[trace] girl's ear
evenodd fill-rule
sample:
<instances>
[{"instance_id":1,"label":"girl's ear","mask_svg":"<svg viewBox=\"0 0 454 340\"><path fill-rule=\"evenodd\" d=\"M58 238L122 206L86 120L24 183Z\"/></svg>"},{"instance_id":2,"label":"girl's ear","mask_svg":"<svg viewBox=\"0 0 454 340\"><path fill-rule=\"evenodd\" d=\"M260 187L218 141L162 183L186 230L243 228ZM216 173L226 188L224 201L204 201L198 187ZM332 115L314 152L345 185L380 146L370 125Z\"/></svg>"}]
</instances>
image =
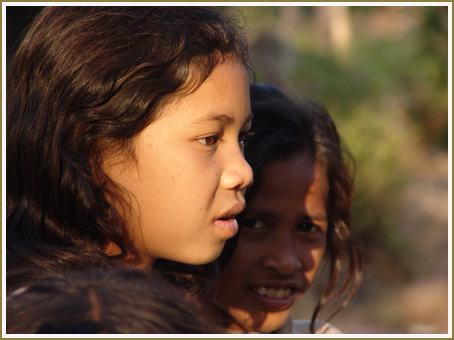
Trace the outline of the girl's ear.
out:
<instances>
[{"instance_id":1,"label":"girl's ear","mask_svg":"<svg viewBox=\"0 0 454 340\"><path fill-rule=\"evenodd\" d=\"M109 241L107 245L104 247L104 251L106 255L111 256L118 256L123 254L122 250L114 243L110 241Z\"/></svg>"}]
</instances>

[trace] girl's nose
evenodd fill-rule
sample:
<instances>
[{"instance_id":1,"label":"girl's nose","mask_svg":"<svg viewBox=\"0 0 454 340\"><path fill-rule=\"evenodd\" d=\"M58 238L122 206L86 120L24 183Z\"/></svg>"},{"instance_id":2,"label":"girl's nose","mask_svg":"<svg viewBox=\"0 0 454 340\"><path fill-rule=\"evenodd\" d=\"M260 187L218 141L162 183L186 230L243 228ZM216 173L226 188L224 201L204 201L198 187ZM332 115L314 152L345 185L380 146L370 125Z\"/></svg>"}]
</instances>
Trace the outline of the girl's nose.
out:
<instances>
[{"instance_id":1,"label":"girl's nose","mask_svg":"<svg viewBox=\"0 0 454 340\"><path fill-rule=\"evenodd\" d=\"M227 157L226 165L222 173L220 181L223 188L231 190L234 189L239 190L244 189L252 185L253 181L253 173L252 169L245 159L239 147L238 149L234 154Z\"/></svg>"},{"instance_id":2,"label":"girl's nose","mask_svg":"<svg viewBox=\"0 0 454 340\"><path fill-rule=\"evenodd\" d=\"M262 263L265 268L274 270L275 271L282 275L290 275L295 272L303 269L303 264L302 260L292 244L291 240L285 241L280 240L278 238L273 241L274 245L269 248L267 255L263 257Z\"/></svg>"}]
</instances>

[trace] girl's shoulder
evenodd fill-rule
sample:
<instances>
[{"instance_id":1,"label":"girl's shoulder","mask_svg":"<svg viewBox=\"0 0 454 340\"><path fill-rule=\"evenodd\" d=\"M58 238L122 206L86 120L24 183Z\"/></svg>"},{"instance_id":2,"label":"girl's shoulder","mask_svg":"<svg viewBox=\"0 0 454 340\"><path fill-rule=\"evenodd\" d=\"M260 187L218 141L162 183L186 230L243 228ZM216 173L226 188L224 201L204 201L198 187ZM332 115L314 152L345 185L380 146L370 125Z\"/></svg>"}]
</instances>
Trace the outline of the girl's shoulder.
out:
<instances>
[{"instance_id":1,"label":"girl's shoulder","mask_svg":"<svg viewBox=\"0 0 454 340\"><path fill-rule=\"evenodd\" d=\"M282 328L275 332L281 334L311 334L310 328L311 320L309 319L295 319L289 318ZM342 334L342 332L337 328L329 323L325 322L321 320L316 320L315 325L315 334Z\"/></svg>"},{"instance_id":2,"label":"girl's shoulder","mask_svg":"<svg viewBox=\"0 0 454 340\"><path fill-rule=\"evenodd\" d=\"M320 320L315 320L315 334L343 334L340 330L331 324ZM293 321L293 334L310 334L310 326L311 320L307 319L298 319Z\"/></svg>"}]
</instances>

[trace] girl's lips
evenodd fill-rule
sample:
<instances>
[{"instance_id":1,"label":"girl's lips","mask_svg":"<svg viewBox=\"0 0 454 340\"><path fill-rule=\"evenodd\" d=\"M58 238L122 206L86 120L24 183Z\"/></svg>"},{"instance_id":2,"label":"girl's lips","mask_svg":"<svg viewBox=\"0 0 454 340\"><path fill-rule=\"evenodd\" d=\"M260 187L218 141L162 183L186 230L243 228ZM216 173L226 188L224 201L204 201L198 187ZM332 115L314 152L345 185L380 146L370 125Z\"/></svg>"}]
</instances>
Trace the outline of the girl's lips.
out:
<instances>
[{"instance_id":1,"label":"girl's lips","mask_svg":"<svg viewBox=\"0 0 454 340\"><path fill-rule=\"evenodd\" d=\"M217 219L214 223L218 230L222 233L225 238L231 238L237 234L239 227L237 220L233 217L228 217L230 218L221 219Z\"/></svg>"},{"instance_id":2,"label":"girl's lips","mask_svg":"<svg viewBox=\"0 0 454 340\"><path fill-rule=\"evenodd\" d=\"M245 202L239 202L235 204L221 216L215 219L214 223L218 230L220 231L224 238L231 238L237 234L239 227L237 220L236 221L235 216L242 212L245 208Z\"/></svg>"},{"instance_id":3,"label":"girl's lips","mask_svg":"<svg viewBox=\"0 0 454 340\"><path fill-rule=\"evenodd\" d=\"M284 288L277 288L261 286L256 286L251 289L253 295L255 299L259 301L261 305L263 305L265 310L270 311L282 311L291 308L294 302L296 295L298 291L295 289L290 287Z\"/></svg>"},{"instance_id":4,"label":"girl's lips","mask_svg":"<svg viewBox=\"0 0 454 340\"><path fill-rule=\"evenodd\" d=\"M290 309L293 305L297 296L301 295L304 287L300 280L265 280L251 286L252 296L263 306L265 310L272 311L281 311Z\"/></svg>"}]
</instances>

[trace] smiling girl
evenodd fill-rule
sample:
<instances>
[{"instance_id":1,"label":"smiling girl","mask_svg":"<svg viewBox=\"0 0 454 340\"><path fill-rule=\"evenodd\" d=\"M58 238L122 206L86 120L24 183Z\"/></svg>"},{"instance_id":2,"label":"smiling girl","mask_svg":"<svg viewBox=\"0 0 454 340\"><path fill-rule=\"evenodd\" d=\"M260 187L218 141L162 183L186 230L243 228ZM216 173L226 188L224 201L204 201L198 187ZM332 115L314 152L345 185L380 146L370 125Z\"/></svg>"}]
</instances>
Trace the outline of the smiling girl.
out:
<instances>
[{"instance_id":1,"label":"smiling girl","mask_svg":"<svg viewBox=\"0 0 454 340\"><path fill-rule=\"evenodd\" d=\"M202 264L213 260L220 254L226 240L236 234L238 227L235 217L245 206L244 191L252 182L252 171L243 157L243 141L251 123L247 47L238 27L224 12L208 7L77 7L46 7L32 23L12 63L7 86L7 215L6 238L7 282L9 287L22 285L28 280L56 272L89 267L110 268L114 266L151 267L156 259L163 258L194 264Z\"/></svg>"},{"instance_id":2,"label":"smiling girl","mask_svg":"<svg viewBox=\"0 0 454 340\"><path fill-rule=\"evenodd\" d=\"M239 235L226 245L222 258L230 258L220 273L218 282L211 292L215 302L226 314L220 316L220 321L233 332L237 331L271 333L339 333L337 329L316 319L322 307L330 300L346 304L359 285L361 274L361 254L352 237L350 218L350 210L352 194L352 182L334 123L323 107L311 102L298 106L273 87L256 84L251 89L251 100L254 116L253 137L248 144L246 155L254 171L255 184L247 192L247 209L239 216L240 230ZM311 285L324 259L328 273L328 281L313 314L312 320L292 320L291 313L295 306Z\"/></svg>"}]
</instances>

